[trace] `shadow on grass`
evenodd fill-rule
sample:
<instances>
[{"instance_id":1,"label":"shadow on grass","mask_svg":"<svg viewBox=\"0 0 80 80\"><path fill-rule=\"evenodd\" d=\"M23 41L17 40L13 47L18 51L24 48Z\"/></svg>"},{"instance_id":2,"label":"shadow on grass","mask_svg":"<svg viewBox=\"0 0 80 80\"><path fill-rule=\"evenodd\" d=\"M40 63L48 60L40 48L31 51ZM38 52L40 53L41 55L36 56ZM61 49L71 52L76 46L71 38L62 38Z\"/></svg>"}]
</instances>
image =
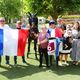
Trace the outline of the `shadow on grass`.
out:
<instances>
[{"instance_id":1,"label":"shadow on grass","mask_svg":"<svg viewBox=\"0 0 80 80\"><path fill-rule=\"evenodd\" d=\"M45 68L46 69L40 68L38 68L40 67L32 65L28 64L30 65L18 65L14 67L15 66L11 66L11 68L5 67L6 66L1 66L1 68L6 69L6 71L0 72L0 74L4 76L9 79L14 79L21 78L27 76L31 76L33 74L41 72L44 72L49 69Z\"/></svg>"},{"instance_id":2,"label":"shadow on grass","mask_svg":"<svg viewBox=\"0 0 80 80\"><path fill-rule=\"evenodd\" d=\"M68 74L73 75L80 75L80 64L76 66L76 65L71 64L71 61L69 66L60 66L62 67L58 66L58 67L55 65L54 64L52 68L51 66L51 71L56 74L60 76L61 75L68 75L66 74L70 75Z\"/></svg>"},{"instance_id":3,"label":"shadow on grass","mask_svg":"<svg viewBox=\"0 0 80 80\"><path fill-rule=\"evenodd\" d=\"M80 64L77 66L72 65L68 66L58 67L55 65L53 65L50 69L44 68L46 69L42 68L38 68L40 67L33 65L30 64L26 65L18 65L14 67L13 65L12 68L9 68L4 66L0 67L7 70L6 71L0 72L0 74L8 78L9 79L14 79L21 78L26 76L30 76L37 73L44 72L48 70L52 71L51 72L51 73L56 74L60 76L63 75L68 75L66 74L70 75L68 74L73 75L80 75Z\"/></svg>"}]
</instances>

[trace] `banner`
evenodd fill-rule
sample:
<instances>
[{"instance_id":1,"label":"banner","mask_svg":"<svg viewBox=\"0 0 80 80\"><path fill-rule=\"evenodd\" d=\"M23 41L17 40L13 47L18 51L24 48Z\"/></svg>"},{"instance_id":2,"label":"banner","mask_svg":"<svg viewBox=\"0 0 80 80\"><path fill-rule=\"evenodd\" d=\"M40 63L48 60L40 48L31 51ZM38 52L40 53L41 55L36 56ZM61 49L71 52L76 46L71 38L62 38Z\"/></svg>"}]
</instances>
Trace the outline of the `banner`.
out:
<instances>
[{"instance_id":1,"label":"banner","mask_svg":"<svg viewBox=\"0 0 80 80\"><path fill-rule=\"evenodd\" d=\"M47 46L48 51L48 55L54 55L56 48L56 38L49 38L48 47Z\"/></svg>"},{"instance_id":2,"label":"banner","mask_svg":"<svg viewBox=\"0 0 80 80\"><path fill-rule=\"evenodd\" d=\"M60 39L56 37L57 38L51 38L53 37L49 38L48 46L47 51L48 49L48 55L52 55L59 56L60 43L61 43Z\"/></svg>"},{"instance_id":3,"label":"banner","mask_svg":"<svg viewBox=\"0 0 80 80\"><path fill-rule=\"evenodd\" d=\"M25 51L26 42L28 35L28 30L20 29L21 30L15 29L0 29L0 56L4 55L11 56L23 56Z\"/></svg>"}]
</instances>

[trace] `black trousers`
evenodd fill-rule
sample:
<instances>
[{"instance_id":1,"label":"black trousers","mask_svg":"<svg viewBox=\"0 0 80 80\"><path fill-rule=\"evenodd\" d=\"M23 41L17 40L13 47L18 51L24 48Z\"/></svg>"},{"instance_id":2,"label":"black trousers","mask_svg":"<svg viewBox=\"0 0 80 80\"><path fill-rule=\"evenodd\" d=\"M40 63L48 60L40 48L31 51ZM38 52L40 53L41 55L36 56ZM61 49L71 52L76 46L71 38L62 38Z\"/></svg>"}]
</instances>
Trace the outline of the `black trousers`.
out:
<instances>
[{"instance_id":1,"label":"black trousers","mask_svg":"<svg viewBox=\"0 0 80 80\"><path fill-rule=\"evenodd\" d=\"M17 64L17 56L14 56L14 63ZM22 62L25 62L25 56L22 56Z\"/></svg>"},{"instance_id":2,"label":"black trousers","mask_svg":"<svg viewBox=\"0 0 80 80\"><path fill-rule=\"evenodd\" d=\"M6 64L9 64L9 56L5 56ZM0 55L0 64L2 59Z\"/></svg>"},{"instance_id":3,"label":"black trousers","mask_svg":"<svg viewBox=\"0 0 80 80\"><path fill-rule=\"evenodd\" d=\"M44 55L46 63L46 66L48 66L48 57L47 48L39 48L39 52L40 58L39 57L40 65L41 67L42 65L43 59L43 55Z\"/></svg>"},{"instance_id":4,"label":"black trousers","mask_svg":"<svg viewBox=\"0 0 80 80\"><path fill-rule=\"evenodd\" d=\"M50 66L52 66L52 59L53 55L48 56L51 58L49 58Z\"/></svg>"}]
</instances>

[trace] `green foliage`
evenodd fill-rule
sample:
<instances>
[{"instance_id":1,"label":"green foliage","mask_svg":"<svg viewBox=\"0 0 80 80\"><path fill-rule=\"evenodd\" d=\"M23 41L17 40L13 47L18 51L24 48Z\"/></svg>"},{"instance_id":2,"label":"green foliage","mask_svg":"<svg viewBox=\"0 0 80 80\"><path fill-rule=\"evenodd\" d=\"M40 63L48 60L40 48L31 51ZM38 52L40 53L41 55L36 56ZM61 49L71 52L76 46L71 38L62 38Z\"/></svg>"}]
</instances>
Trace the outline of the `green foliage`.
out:
<instances>
[{"instance_id":1,"label":"green foliage","mask_svg":"<svg viewBox=\"0 0 80 80\"><path fill-rule=\"evenodd\" d=\"M42 10L43 9L42 4L43 6L42 0L26 0L26 4L28 9L27 8L27 13L29 11L33 13L37 13L37 11L39 15L42 15L41 9ZM39 14L40 12L41 14Z\"/></svg>"},{"instance_id":2,"label":"green foliage","mask_svg":"<svg viewBox=\"0 0 80 80\"><path fill-rule=\"evenodd\" d=\"M0 0L0 11L1 15L5 17L6 18L12 18L19 17L20 13L21 15L21 9L20 11L21 7L21 1L19 0Z\"/></svg>"},{"instance_id":3,"label":"green foliage","mask_svg":"<svg viewBox=\"0 0 80 80\"><path fill-rule=\"evenodd\" d=\"M38 15L44 15L45 16L50 15L54 18L56 19L58 16L59 15L61 15L67 12L68 13L72 13L73 11L73 13L77 12L75 13L80 12L80 8L79 10L80 5L78 4L80 4L80 0L26 0L27 2L28 11L32 12L33 13L39 12L38 13Z\"/></svg>"},{"instance_id":4,"label":"green foliage","mask_svg":"<svg viewBox=\"0 0 80 80\"><path fill-rule=\"evenodd\" d=\"M40 16L46 16L44 17L51 15L55 20L60 14L61 16L66 13L68 14L69 12L69 14L76 13L80 13L80 7L79 3L80 5L80 0L0 0L0 15L5 17L6 18L10 18L8 19L13 18L17 18L21 16L21 15L25 15L29 12L36 13Z\"/></svg>"},{"instance_id":5,"label":"green foliage","mask_svg":"<svg viewBox=\"0 0 80 80\"><path fill-rule=\"evenodd\" d=\"M62 18L65 19L79 19L80 17L80 15L63 15Z\"/></svg>"}]
</instances>

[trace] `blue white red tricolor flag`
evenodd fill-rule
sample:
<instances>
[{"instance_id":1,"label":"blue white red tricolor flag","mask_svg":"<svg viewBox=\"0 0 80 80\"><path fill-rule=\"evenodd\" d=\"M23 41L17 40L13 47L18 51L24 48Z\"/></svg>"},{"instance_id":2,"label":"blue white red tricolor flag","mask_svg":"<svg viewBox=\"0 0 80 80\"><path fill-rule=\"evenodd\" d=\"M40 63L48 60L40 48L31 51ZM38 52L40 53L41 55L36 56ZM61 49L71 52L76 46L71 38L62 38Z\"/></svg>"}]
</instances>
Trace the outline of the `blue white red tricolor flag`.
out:
<instances>
[{"instance_id":1,"label":"blue white red tricolor flag","mask_svg":"<svg viewBox=\"0 0 80 80\"><path fill-rule=\"evenodd\" d=\"M14 29L0 29L0 56L5 55L12 56L10 55L15 56L24 56L25 49L27 37L28 37L28 30L26 30L20 29L22 30Z\"/></svg>"}]
</instances>

